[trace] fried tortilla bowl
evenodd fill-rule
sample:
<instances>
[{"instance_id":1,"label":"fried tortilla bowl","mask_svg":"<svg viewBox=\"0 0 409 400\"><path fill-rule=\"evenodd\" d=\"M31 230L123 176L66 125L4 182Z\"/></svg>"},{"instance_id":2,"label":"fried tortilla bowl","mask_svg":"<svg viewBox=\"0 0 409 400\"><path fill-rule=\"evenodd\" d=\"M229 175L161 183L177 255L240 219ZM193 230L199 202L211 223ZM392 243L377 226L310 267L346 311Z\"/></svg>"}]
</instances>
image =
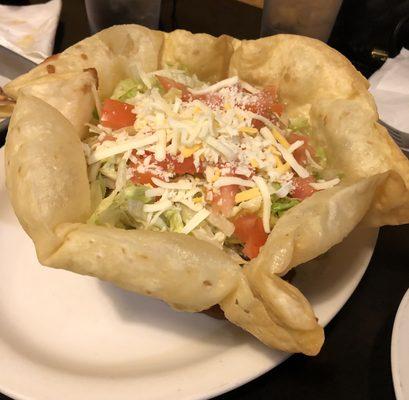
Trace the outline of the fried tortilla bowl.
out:
<instances>
[{"instance_id":1,"label":"fried tortilla bowl","mask_svg":"<svg viewBox=\"0 0 409 400\"><path fill-rule=\"evenodd\" d=\"M219 304L228 320L248 331L268 346L289 352L300 352L310 355L318 354L324 340L324 334L309 303L299 290L281 278L292 268L316 257L341 241L360 223L374 227L386 224L401 224L409 222L409 162L379 124L375 103L367 90L368 83L343 56L319 41L292 35L281 35L257 40L241 41L227 36L215 37L178 30L171 33L158 32L136 25L123 25L105 30L50 58L30 72L9 83L4 89L6 94L17 101L12 117L6 144L6 166L7 184L13 206L22 226L35 243L38 258L43 265L97 277L129 290L163 300L177 310L198 312ZM258 257L242 268L221 250L207 243L183 234L120 229L85 224L90 214L90 191L81 140L87 132L86 125L95 107L95 90L102 101L109 96L118 82L128 76L129 61L136 61L147 72L164 68L168 65L183 65L200 79L212 83L235 75L255 86L275 85L290 115L308 114L313 128L325 144L333 167L343 170L345 177L340 185L316 193L286 213L276 224Z\"/></svg>"}]
</instances>

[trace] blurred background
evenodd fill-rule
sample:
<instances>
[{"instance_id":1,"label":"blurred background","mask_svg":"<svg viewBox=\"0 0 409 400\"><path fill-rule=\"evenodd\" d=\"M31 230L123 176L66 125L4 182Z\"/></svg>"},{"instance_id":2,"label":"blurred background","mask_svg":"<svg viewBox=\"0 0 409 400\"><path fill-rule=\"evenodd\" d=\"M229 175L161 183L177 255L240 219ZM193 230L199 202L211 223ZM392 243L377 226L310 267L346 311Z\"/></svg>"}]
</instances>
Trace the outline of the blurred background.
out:
<instances>
[{"instance_id":1,"label":"blurred background","mask_svg":"<svg viewBox=\"0 0 409 400\"><path fill-rule=\"evenodd\" d=\"M409 0L344 0L342 4L328 43L348 57L365 76L369 76L380 67L387 57L393 57L398 54L402 46L409 47ZM251 39L260 37L263 0L249 0L241 2L236 0L162 0L159 17L159 29L167 31L179 28L185 29L195 32L206 32L214 35L227 34L243 39ZM64 0L55 45L55 52L59 52L83 38L85 32L90 33L86 15L85 4L83 0ZM17 5L36 4L45 2L38 0L0 0L0 4L11 5ZM76 19L76 26L72 27L66 22ZM103 4L102 0L95 0L94 3ZM154 3L159 0L150 0Z\"/></svg>"}]
</instances>

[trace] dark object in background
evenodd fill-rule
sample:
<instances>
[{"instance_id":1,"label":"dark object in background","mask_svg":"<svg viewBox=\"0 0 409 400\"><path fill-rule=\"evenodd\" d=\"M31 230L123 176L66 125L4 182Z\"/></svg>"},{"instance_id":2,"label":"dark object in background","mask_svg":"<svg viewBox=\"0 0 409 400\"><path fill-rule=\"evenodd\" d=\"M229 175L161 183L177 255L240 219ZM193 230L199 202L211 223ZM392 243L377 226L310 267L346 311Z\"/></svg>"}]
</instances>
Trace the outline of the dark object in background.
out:
<instances>
[{"instance_id":1,"label":"dark object in background","mask_svg":"<svg viewBox=\"0 0 409 400\"><path fill-rule=\"evenodd\" d=\"M157 29L159 24L159 20L161 0L85 0L86 10L91 32L94 33L113 25L135 23L143 25L153 29Z\"/></svg>"},{"instance_id":2,"label":"dark object in background","mask_svg":"<svg viewBox=\"0 0 409 400\"><path fill-rule=\"evenodd\" d=\"M368 77L381 66L387 57L395 57L403 47L409 48L409 0L344 0L329 42L331 46L335 48L351 60L355 67Z\"/></svg>"}]
</instances>

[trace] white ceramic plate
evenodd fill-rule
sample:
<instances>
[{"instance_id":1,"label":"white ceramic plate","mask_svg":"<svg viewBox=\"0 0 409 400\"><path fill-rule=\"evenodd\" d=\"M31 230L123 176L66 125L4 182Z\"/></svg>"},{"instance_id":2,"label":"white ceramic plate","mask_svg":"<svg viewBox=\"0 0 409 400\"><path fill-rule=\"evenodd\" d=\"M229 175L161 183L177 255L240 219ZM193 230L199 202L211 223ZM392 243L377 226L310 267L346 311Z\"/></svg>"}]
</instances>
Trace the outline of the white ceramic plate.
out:
<instances>
[{"instance_id":1,"label":"white ceramic plate","mask_svg":"<svg viewBox=\"0 0 409 400\"><path fill-rule=\"evenodd\" d=\"M257 377L282 362L288 355L268 349L243 331L224 321L216 320L202 314L175 313L164 303L127 292L93 278L40 266L36 258L33 244L19 225L8 200L4 186L4 170L0 167L0 389L3 393L20 400L52 400L56 398L67 400L202 399L212 397L241 385ZM371 258L377 237L377 230L362 230L354 233L340 245L314 262L297 269L295 282L311 301L321 322L326 325L346 302L359 282ZM4 163L4 152L0 150L0 166Z\"/></svg>"},{"instance_id":2,"label":"white ceramic plate","mask_svg":"<svg viewBox=\"0 0 409 400\"><path fill-rule=\"evenodd\" d=\"M395 392L397 400L409 400L409 288L401 301L394 323L392 335L391 354L391 358L392 372Z\"/></svg>"}]
</instances>

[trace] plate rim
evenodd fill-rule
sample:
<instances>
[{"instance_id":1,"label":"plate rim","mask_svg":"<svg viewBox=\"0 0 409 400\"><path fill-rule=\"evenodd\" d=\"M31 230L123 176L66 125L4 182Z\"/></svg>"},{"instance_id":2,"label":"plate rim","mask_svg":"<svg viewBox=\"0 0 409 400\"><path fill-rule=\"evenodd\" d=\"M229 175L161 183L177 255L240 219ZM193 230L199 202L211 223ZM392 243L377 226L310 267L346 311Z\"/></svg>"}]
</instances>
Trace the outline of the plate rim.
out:
<instances>
[{"instance_id":1,"label":"plate rim","mask_svg":"<svg viewBox=\"0 0 409 400\"><path fill-rule=\"evenodd\" d=\"M401 384L401 380L398 351L398 344L400 329L400 325L403 319L405 310L409 312L409 288L408 288L402 298L397 310L393 325L392 331L391 344L391 365L392 377L395 394L397 400L409 400L405 398Z\"/></svg>"}]
</instances>

